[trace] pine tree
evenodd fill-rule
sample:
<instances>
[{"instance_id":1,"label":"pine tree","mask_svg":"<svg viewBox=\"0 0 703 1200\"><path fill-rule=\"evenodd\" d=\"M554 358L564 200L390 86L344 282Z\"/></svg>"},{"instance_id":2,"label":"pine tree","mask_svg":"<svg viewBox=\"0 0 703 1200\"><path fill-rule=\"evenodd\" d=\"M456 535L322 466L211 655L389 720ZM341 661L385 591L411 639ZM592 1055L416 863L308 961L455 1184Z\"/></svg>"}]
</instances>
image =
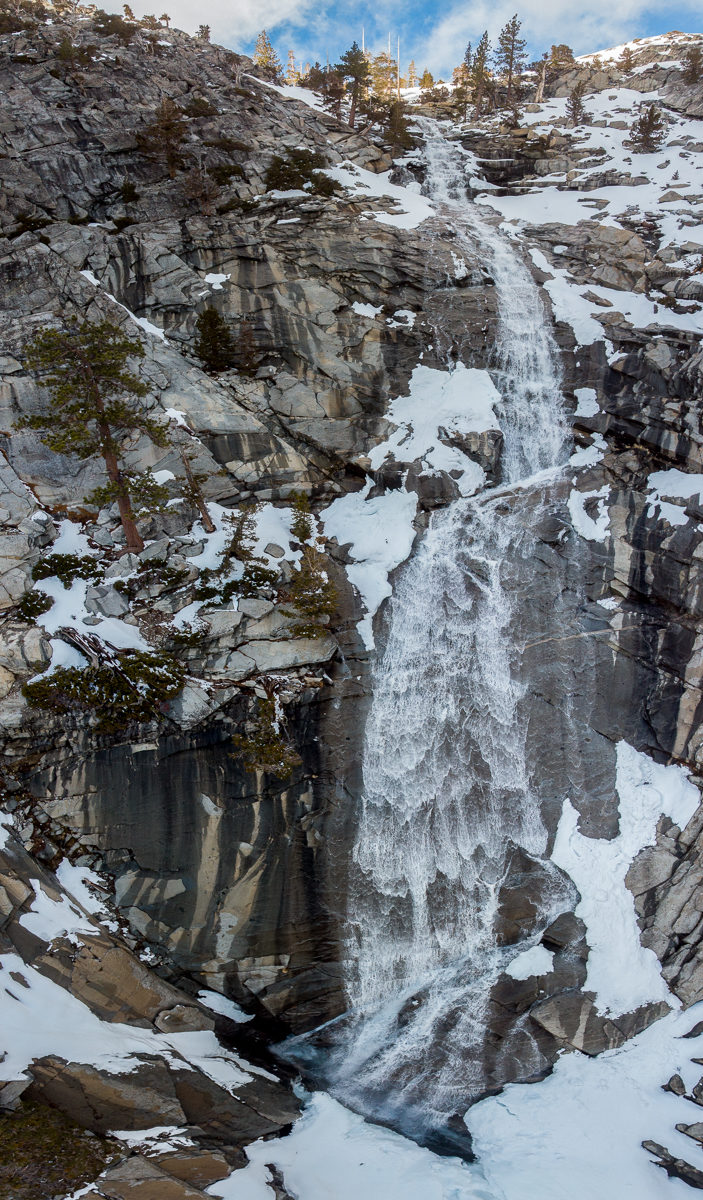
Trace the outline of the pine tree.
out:
<instances>
[{"instance_id":1,"label":"pine tree","mask_svg":"<svg viewBox=\"0 0 703 1200\"><path fill-rule=\"evenodd\" d=\"M341 58L334 69L343 80L348 81L348 89L351 102L350 106L349 127L354 130L359 102L368 87L370 76L370 69L366 57L355 40L351 47Z\"/></svg>"},{"instance_id":2,"label":"pine tree","mask_svg":"<svg viewBox=\"0 0 703 1200\"><path fill-rule=\"evenodd\" d=\"M423 90L430 90L434 85L434 79L428 68L425 68L422 73L420 80L420 85Z\"/></svg>"},{"instance_id":3,"label":"pine tree","mask_svg":"<svg viewBox=\"0 0 703 1200\"><path fill-rule=\"evenodd\" d=\"M407 82L408 88L413 88L417 87L418 77L414 60L411 61L408 67L407 78Z\"/></svg>"},{"instance_id":4,"label":"pine tree","mask_svg":"<svg viewBox=\"0 0 703 1200\"><path fill-rule=\"evenodd\" d=\"M233 357L235 366L240 373L252 377L256 374L260 363L260 354L256 344L252 320L244 316L240 322Z\"/></svg>"},{"instance_id":5,"label":"pine tree","mask_svg":"<svg viewBox=\"0 0 703 1200\"><path fill-rule=\"evenodd\" d=\"M486 30L480 39L473 57L470 74L471 83L473 88L475 113L478 118L481 114L483 101L490 84L490 72L488 64L491 52L491 44Z\"/></svg>"},{"instance_id":6,"label":"pine tree","mask_svg":"<svg viewBox=\"0 0 703 1200\"><path fill-rule=\"evenodd\" d=\"M549 64L552 71L558 72L573 66L575 61L573 51L567 44L551 45L549 59Z\"/></svg>"},{"instance_id":7,"label":"pine tree","mask_svg":"<svg viewBox=\"0 0 703 1200\"><path fill-rule=\"evenodd\" d=\"M703 74L703 53L700 45L694 45L689 48L683 57L683 81L689 85L694 85L700 81Z\"/></svg>"},{"instance_id":8,"label":"pine tree","mask_svg":"<svg viewBox=\"0 0 703 1200\"><path fill-rule=\"evenodd\" d=\"M463 60L463 65L465 66L467 73L470 74L473 63L473 51L471 42L469 42L464 53Z\"/></svg>"},{"instance_id":9,"label":"pine tree","mask_svg":"<svg viewBox=\"0 0 703 1200\"><path fill-rule=\"evenodd\" d=\"M168 13L163 13L159 19L166 27L168 29L170 26L170 21L171 19Z\"/></svg>"},{"instance_id":10,"label":"pine tree","mask_svg":"<svg viewBox=\"0 0 703 1200\"><path fill-rule=\"evenodd\" d=\"M133 22L136 20L132 8L127 4L123 4L123 11L126 19Z\"/></svg>"},{"instance_id":11,"label":"pine tree","mask_svg":"<svg viewBox=\"0 0 703 1200\"><path fill-rule=\"evenodd\" d=\"M207 372L216 373L234 367L236 350L230 330L226 322L214 307L208 305L196 320L198 336L194 344L194 350Z\"/></svg>"},{"instance_id":12,"label":"pine tree","mask_svg":"<svg viewBox=\"0 0 703 1200\"><path fill-rule=\"evenodd\" d=\"M294 85L297 81L298 75L295 64L295 57L294 52L291 48L288 52L287 68L285 78L288 85Z\"/></svg>"},{"instance_id":13,"label":"pine tree","mask_svg":"<svg viewBox=\"0 0 703 1200\"><path fill-rule=\"evenodd\" d=\"M521 24L516 13L501 31L495 55L495 66L507 79L506 105L510 107L512 102L514 88L519 82L527 61L525 52L526 42L519 35Z\"/></svg>"},{"instance_id":14,"label":"pine tree","mask_svg":"<svg viewBox=\"0 0 703 1200\"><path fill-rule=\"evenodd\" d=\"M391 103L388 113L388 120L386 130L386 137L392 148L393 154L402 149L411 149L415 143L413 138L409 131L408 121L406 113L406 107L403 101L396 100Z\"/></svg>"},{"instance_id":15,"label":"pine tree","mask_svg":"<svg viewBox=\"0 0 703 1200\"><path fill-rule=\"evenodd\" d=\"M370 75L374 93L383 100L390 101L394 94L397 69L397 64L386 50L372 59L370 66Z\"/></svg>"},{"instance_id":16,"label":"pine tree","mask_svg":"<svg viewBox=\"0 0 703 1200\"><path fill-rule=\"evenodd\" d=\"M188 173L183 182L184 195L187 200L202 207L203 212L207 215L213 214L214 203L219 193L219 189L215 180L198 166L194 166Z\"/></svg>"},{"instance_id":17,"label":"pine tree","mask_svg":"<svg viewBox=\"0 0 703 1200\"><path fill-rule=\"evenodd\" d=\"M196 35L198 39L206 42L210 42L210 37L211 31L209 25L200 25L198 28L197 35Z\"/></svg>"},{"instance_id":18,"label":"pine tree","mask_svg":"<svg viewBox=\"0 0 703 1200\"><path fill-rule=\"evenodd\" d=\"M271 43L265 28L257 37L253 58L254 62L264 77L272 82L276 82L282 77L282 65Z\"/></svg>"},{"instance_id":19,"label":"pine tree","mask_svg":"<svg viewBox=\"0 0 703 1200\"><path fill-rule=\"evenodd\" d=\"M137 137L139 147L147 156L164 161L168 168L170 177L174 178L178 167L182 165L182 158L180 147L186 136L186 124L181 111L170 98L166 97L162 101L155 114L154 119Z\"/></svg>"},{"instance_id":20,"label":"pine tree","mask_svg":"<svg viewBox=\"0 0 703 1200\"><path fill-rule=\"evenodd\" d=\"M324 107L333 113L337 120L341 121L342 117L342 104L345 94L345 90L344 83L340 75L334 70L325 72L324 97L323 101Z\"/></svg>"},{"instance_id":21,"label":"pine tree","mask_svg":"<svg viewBox=\"0 0 703 1200\"><path fill-rule=\"evenodd\" d=\"M628 45L623 50L617 64L620 70L624 73L628 75L632 72L635 64L634 54Z\"/></svg>"},{"instance_id":22,"label":"pine tree","mask_svg":"<svg viewBox=\"0 0 703 1200\"><path fill-rule=\"evenodd\" d=\"M636 153L651 153L656 151L662 143L665 137L665 127L661 112L651 103L641 114L631 128L630 141Z\"/></svg>"},{"instance_id":23,"label":"pine tree","mask_svg":"<svg viewBox=\"0 0 703 1200\"><path fill-rule=\"evenodd\" d=\"M201 486L208 477L193 470L194 453L181 446L180 453L186 477L185 497L199 509L204 530L208 533L214 533L216 528L211 518L203 495Z\"/></svg>"},{"instance_id":24,"label":"pine tree","mask_svg":"<svg viewBox=\"0 0 703 1200\"><path fill-rule=\"evenodd\" d=\"M583 124L586 119L586 112L583 103L583 99L585 92L585 82L578 82L572 89L567 99L566 108L566 115L572 125L575 126Z\"/></svg>"},{"instance_id":25,"label":"pine tree","mask_svg":"<svg viewBox=\"0 0 703 1200\"><path fill-rule=\"evenodd\" d=\"M42 430L41 441L54 452L74 455L83 460L97 456L103 457L108 485L98 489L87 499L99 503L117 502L128 551L138 553L145 548L135 524L132 503L137 502L159 507L165 496L154 480L125 470L121 462L120 438L123 433L144 433L158 446L168 445L165 429L144 414L136 402L148 394L148 387L126 367L130 358L144 358L144 350L140 339L127 337L120 327L107 320L94 324L86 320L80 324L74 319L61 330L44 328L25 346L24 357L28 368L38 374L41 385L49 390L52 400L50 413L26 417L18 427Z\"/></svg>"}]
</instances>

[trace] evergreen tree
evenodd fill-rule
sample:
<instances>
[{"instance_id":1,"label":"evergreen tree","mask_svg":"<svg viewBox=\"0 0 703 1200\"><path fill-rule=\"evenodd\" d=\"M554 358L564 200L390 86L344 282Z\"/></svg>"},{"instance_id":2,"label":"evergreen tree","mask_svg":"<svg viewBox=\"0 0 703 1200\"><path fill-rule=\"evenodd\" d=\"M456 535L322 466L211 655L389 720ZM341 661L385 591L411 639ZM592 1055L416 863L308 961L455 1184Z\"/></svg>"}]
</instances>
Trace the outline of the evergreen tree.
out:
<instances>
[{"instance_id":1,"label":"evergreen tree","mask_svg":"<svg viewBox=\"0 0 703 1200\"><path fill-rule=\"evenodd\" d=\"M495 66L507 79L506 105L510 107L513 97L513 93L525 68L527 59L525 53L526 41L518 36L522 25L516 13L504 27L500 33L495 54Z\"/></svg>"},{"instance_id":2,"label":"evergreen tree","mask_svg":"<svg viewBox=\"0 0 703 1200\"><path fill-rule=\"evenodd\" d=\"M420 79L420 85L423 90L431 89L434 85L434 79L428 68L425 68Z\"/></svg>"},{"instance_id":3,"label":"evergreen tree","mask_svg":"<svg viewBox=\"0 0 703 1200\"><path fill-rule=\"evenodd\" d=\"M145 155L158 160L163 160L168 168L170 177L174 178L178 167L182 165L182 158L180 147L186 136L186 124L181 111L170 98L166 97L162 101L155 114L154 119L137 137L139 147Z\"/></svg>"},{"instance_id":4,"label":"evergreen tree","mask_svg":"<svg viewBox=\"0 0 703 1200\"><path fill-rule=\"evenodd\" d=\"M470 74L473 63L473 54L471 41L469 42L464 53L463 60L463 65L465 66L467 73Z\"/></svg>"},{"instance_id":5,"label":"evergreen tree","mask_svg":"<svg viewBox=\"0 0 703 1200\"><path fill-rule=\"evenodd\" d=\"M171 19L168 13L163 13L159 19L161 23L163 23L167 29L170 27L170 21Z\"/></svg>"},{"instance_id":6,"label":"evergreen tree","mask_svg":"<svg viewBox=\"0 0 703 1200\"><path fill-rule=\"evenodd\" d=\"M278 81L282 75L282 65L271 43L265 28L257 37L253 58L254 62L264 77L272 82Z\"/></svg>"},{"instance_id":7,"label":"evergreen tree","mask_svg":"<svg viewBox=\"0 0 703 1200\"><path fill-rule=\"evenodd\" d=\"M388 112L388 120L386 130L386 137L391 146L394 153L402 149L411 149L415 143L409 129L405 103L401 101L396 100L391 103Z\"/></svg>"},{"instance_id":8,"label":"evergreen tree","mask_svg":"<svg viewBox=\"0 0 703 1200\"><path fill-rule=\"evenodd\" d=\"M355 40L351 47L341 58L340 62L336 65L335 70L342 79L348 81L348 89L351 103L350 108L349 125L351 129L355 129L356 116L359 102L368 87L370 76L370 69L366 57Z\"/></svg>"},{"instance_id":9,"label":"evergreen tree","mask_svg":"<svg viewBox=\"0 0 703 1200\"><path fill-rule=\"evenodd\" d=\"M661 112L651 103L641 114L631 128L630 141L636 153L651 153L657 150L665 138L665 127Z\"/></svg>"},{"instance_id":10,"label":"evergreen tree","mask_svg":"<svg viewBox=\"0 0 703 1200\"><path fill-rule=\"evenodd\" d=\"M137 402L148 394L148 387L126 367L130 358L144 358L144 350L140 340L126 336L120 327L107 320L94 324L86 320L80 324L74 319L61 330L43 328L25 347L24 357L28 368L38 374L41 384L51 392L52 402L50 413L26 417L18 427L42 430L41 441L55 452L75 455L83 460L97 456L103 457L109 484L96 490L89 499L101 504L117 501L128 551L138 553L145 548L132 514L134 501L159 508L165 496L154 480L125 470L121 462L120 436L125 433L146 433L156 445L168 445L165 429L144 414Z\"/></svg>"},{"instance_id":11,"label":"evergreen tree","mask_svg":"<svg viewBox=\"0 0 703 1200\"><path fill-rule=\"evenodd\" d=\"M483 100L488 90L490 83L489 59L491 52L491 44L486 30L480 39L473 57L470 73L471 84L473 88L475 112L477 117L481 115Z\"/></svg>"},{"instance_id":12,"label":"evergreen tree","mask_svg":"<svg viewBox=\"0 0 703 1200\"><path fill-rule=\"evenodd\" d=\"M623 50L617 64L620 70L624 73L629 75L632 71L635 64L634 54L628 45Z\"/></svg>"},{"instance_id":13,"label":"evergreen tree","mask_svg":"<svg viewBox=\"0 0 703 1200\"><path fill-rule=\"evenodd\" d=\"M586 119L586 113L583 102L585 90L585 82L578 82L572 89L567 99L566 108L566 115L572 125L575 126L583 124Z\"/></svg>"},{"instance_id":14,"label":"evergreen tree","mask_svg":"<svg viewBox=\"0 0 703 1200\"><path fill-rule=\"evenodd\" d=\"M94 22L94 29L106 36L117 36L123 45L128 45L136 30L136 26L118 15L113 13L109 14L103 10L98 9L95 13Z\"/></svg>"},{"instance_id":15,"label":"evergreen tree","mask_svg":"<svg viewBox=\"0 0 703 1200\"><path fill-rule=\"evenodd\" d=\"M208 477L193 470L194 452L181 446L180 453L186 477L186 486L184 490L185 497L199 509L204 530L208 533L214 533L216 528L211 518L203 495L201 486Z\"/></svg>"},{"instance_id":16,"label":"evergreen tree","mask_svg":"<svg viewBox=\"0 0 703 1200\"><path fill-rule=\"evenodd\" d=\"M567 69L573 65L575 61L573 51L568 45L564 44L553 45L550 50L549 61L549 66L553 72L558 72Z\"/></svg>"},{"instance_id":17,"label":"evergreen tree","mask_svg":"<svg viewBox=\"0 0 703 1200\"><path fill-rule=\"evenodd\" d=\"M127 4L123 4L123 11L126 19L133 22L136 20L132 8Z\"/></svg>"},{"instance_id":18,"label":"evergreen tree","mask_svg":"<svg viewBox=\"0 0 703 1200\"><path fill-rule=\"evenodd\" d=\"M370 70L371 81L374 93L383 100L389 102L394 95L396 82L397 64L387 51L385 51L371 59Z\"/></svg>"},{"instance_id":19,"label":"evergreen tree","mask_svg":"<svg viewBox=\"0 0 703 1200\"><path fill-rule=\"evenodd\" d=\"M308 66L301 81L301 85L311 90L318 92L323 92L325 85L325 72L319 62L315 62L312 66Z\"/></svg>"},{"instance_id":20,"label":"evergreen tree","mask_svg":"<svg viewBox=\"0 0 703 1200\"><path fill-rule=\"evenodd\" d=\"M340 75L334 70L330 70L325 73L325 79L323 97L323 101L324 107L333 113L337 120L341 121L342 117L342 104L345 94L345 90L344 83Z\"/></svg>"},{"instance_id":21,"label":"evergreen tree","mask_svg":"<svg viewBox=\"0 0 703 1200\"><path fill-rule=\"evenodd\" d=\"M407 78L407 82L408 88L413 88L417 87L418 79L417 72L414 60L411 61L408 67Z\"/></svg>"},{"instance_id":22,"label":"evergreen tree","mask_svg":"<svg viewBox=\"0 0 703 1200\"><path fill-rule=\"evenodd\" d=\"M209 25L200 25L198 28L197 37L198 39L206 42L210 42L210 35L211 31Z\"/></svg>"},{"instance_id":23,"label":"evergreen tree","mask_svg":"<svg viewBox=\"0 0 703 1200\"><path fill-rule=\"evenodd\" d=\"M198 336L194 344L194 351L200 359L206 371L216 373L232 368L235 364L235 345L228 325L214 307L208 305L196 320Z\"/></svg>"},{"instance_id":24,"label":"evergreen tree","mask_svg":"<svg viewBox=\"0 0 703 1200\"><path fill-rule=\"evenodd\" d=\"M295 57L294 52L291 48L288 52L287 68L285 77L287 85L294 85L297 81L298 75L295 64Z\"/></svg>"},{"instance_id":25,"label":"evergreen tree","mask_svg":"<svg viewBox=\"0 0 703 1200\"><path fill-rule=\"evenodd\" d=\"M689 48L683 57L684 70L683 71L683 81L689 85L694 85L700 82L703 75L703 53L700 45L694 45Z\"/></svg>"},{"instance_id":26,"label":"evergreen tree","mask_svg":"<svg viewBox=\"0 0 703 1200\"><path fill-rule=\"evenodd\" d=\"M203 212L208 215L213 214L214 203L219 193L219 189L215 180L198 166L194 166L185 177L183 184L184 195L187 200L202 207Z\"/></svg>"}]
</instances>

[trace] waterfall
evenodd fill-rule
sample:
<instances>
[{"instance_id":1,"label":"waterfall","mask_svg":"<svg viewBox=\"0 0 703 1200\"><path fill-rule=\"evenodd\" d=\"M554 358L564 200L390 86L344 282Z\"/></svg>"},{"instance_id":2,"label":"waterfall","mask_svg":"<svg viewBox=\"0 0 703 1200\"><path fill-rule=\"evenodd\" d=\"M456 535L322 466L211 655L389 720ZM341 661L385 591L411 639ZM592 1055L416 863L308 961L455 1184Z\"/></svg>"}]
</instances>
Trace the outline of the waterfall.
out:
<instances>
[{"instance_id":1,"label":"waterfall","mask_svg":"<svg viewBox=\"0 0 703 1200\"><path fill-rule=\"evenodd\" d=\"M517 671L515 578L529 571L539 502L522 502L514 484L562 465L567 446L558 357L536 284L512 245L466 200L462 147L446 141L433 121L421 121L428 167L426 190L474 254L477 242L496 286L500 310L492 375L503 400L499 416L504 439L501 486L435 514L414 556L402 572L387 612L388 637L373 673L373 697L365 734L362 802L354 848L348 918L349 997L352 1011L333 1057L332 1088L344 1100L417 1136L447 1126L480 1085L479 1061L490 989L510 953L497 944L494 929L500 889L516 846L537 858L545 852L546 834L526 761L525 687ZM544 924L563 906L563 883L555 875L553 891L545 902Z\"/></svg>"}]
</instances>

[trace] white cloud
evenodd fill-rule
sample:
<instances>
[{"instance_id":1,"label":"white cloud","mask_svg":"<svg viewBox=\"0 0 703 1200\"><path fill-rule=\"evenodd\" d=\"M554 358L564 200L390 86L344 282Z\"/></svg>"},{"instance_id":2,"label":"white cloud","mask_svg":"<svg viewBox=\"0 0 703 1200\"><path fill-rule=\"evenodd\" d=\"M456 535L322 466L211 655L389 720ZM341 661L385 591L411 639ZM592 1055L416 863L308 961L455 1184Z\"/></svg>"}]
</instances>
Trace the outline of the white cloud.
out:
<instances>
[{"instance_id":1,"label":"white cloud","mask_svg":"<svg viewBox=\"0 0 703 1200\"><path fill-rule=\"evenodd\" d=\"M700 25L700 9L698 0L683 0L677 3L659 3L654 6L647 0L622 0L615 6L611 0L590 0L588 5L574 6L571 0L505 0L494 3L478 0L474 5L457 4L443 16L415 47L420 58L437 74L447 74L461 58L469 40L475 45L483 30L487 29L494 45L500 28L510 19L517 8L522 22L522 34L535 57L555 43L567 43L577 54L602 49L642 35L648 16L655 16L659 28L670 28L666 23L669 19L674 27Z\"/></svg>"},{"instance_id":2,"label":"white cloud","mask_svg":"<svg viewBox=\"0 0 703 1200\"><path fill-rule=\"evenodd\" d=\"M611 0L590 0L589 5L574 6L570 0L477 0L471 7L463 2L429 11L423 0L381 0L372 7L345 0L334 4L313 0L213 0L200 7L189 0L169 0L168 9L175 25L191 33L203 22L211 26L212 40L243 52L250 51L256 34L265 27L284 62L289 48L294 48L297 62L335 60L355 40L361 42L362 25L371 50L381 51L391 31L393 50L400 33L402 70L413 57L419 69L427 65L438 76L448 77L461 58L469 40L475 45L485 27L494 43L501 27L518 10L529 51L536 58L554 42L567 42L577 54L595 51L642 35L655 22L658 29L700 26L699 0L668 0L652 5L651 0L622 0L615 6ZM137 0L132 6L137 16L154 10L154 0Z\"/></svg>"}]
</instances>

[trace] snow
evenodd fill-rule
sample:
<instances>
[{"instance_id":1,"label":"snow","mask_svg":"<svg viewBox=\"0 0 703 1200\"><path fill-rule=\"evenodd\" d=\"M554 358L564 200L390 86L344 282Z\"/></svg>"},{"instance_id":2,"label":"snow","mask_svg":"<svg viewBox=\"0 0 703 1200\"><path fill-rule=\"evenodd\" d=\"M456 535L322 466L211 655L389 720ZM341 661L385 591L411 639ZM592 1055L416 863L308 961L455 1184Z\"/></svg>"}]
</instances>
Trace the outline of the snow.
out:
<instances>
[{"instance_id":1,"label":"snow","mask_svg":"<svg viewBox=\"0 0 703 1200\"><path fill-rule=\"evenodd\" d=\"M311 1099L288 1137L257 1142L245 1148L250 1165L206 1189L209 1195L226 1200L274 1200L266 1164L272 1163L282 1172L287 1190L299 1200L358 1200L361 1195L373 1200L497 1200L496 1194L487 1186L480 1166L466 1164L455 1158L442 1158L383 1127L370 1124L325 1094L317 1093Z\"/></svg>"},{"instance_id":2,"label":"snow","mask_svg":"<svg viewBox=\"0 0 703 1200\"><path fill-rule=\"evenodd\" d=\"M501 399L487 372L459 364L450 372L418 365L411 376L408 395L393 399L386 416L396 427L387 440L374 447L369 456L372 467L377 470L388 456L402 462L420 461L425 472L429 474L442 470L452 473L462 495L471 495L485 480L483 469L460 450L440 440L440 429L446 435L485 431L499 428L493 405ZM385 598L392 593L388 575L409 556L415 534L413 523L417 506L416 493L398 489L370 499L371 481L362 490L336 499L322 515L326 537L336 537L340 545L349 544L352 562L347 568L347 576L360 593L367 614L358 626L367 649L373 648L373 617Z\"/></svg>"},{"instance_id":3,"label":"snow","mask_svg":"<svg viewBox=\"0 0 703 1200\"><path fill-rule=\"evenodd\" d=\"M684 767L659 765L621 740L617 747L616 786L619 798L619 834L611 840L586 837L578 829L578 813L569 800L565 801L552 856L555 863L570 875L582 897L574 912L586 922L589 952L585 990L594 991L600 1011L617 1015L631 1011L648 1002L663 1000L674 1006L677 1002L663 980L655 953L641 945L632 894L624 883L629 867L642 848L654 844L658 819L663 813L683 830L699 805L700 796Z\"/></svg>"},{"instance_id":4,"label":"snow","mask_svg":"<svg viewBox=\"0 0 703 1200\"><path fill-rule=\"evenodd\" d=\"M386 323L389 328L401 328L410 329L414 327L417 314L411 310L407 309L397 309L394 313L392 317L387 318Z\"/></svg>"},{"instance_id":5,"label":"snow","mask_svg":"<svg viewBox=\"0 0 703 1200\"><path fill-rule=\"evenodd\" d=\"M399 461L408 462L420 459L427 472L445 471L458 473L457 481L461 495L469 495L484 483L485 476L481 467L470 459L459 449L440 440L440 429L446 435L485 431L499 428L493 405L501 400L488 372L458 364L452 372L446 372L420 365L415 367L409 383L409 394L393 400L386 415L397 428L386 441L374 447L369 456L373 467L377 469L389 455Z\"/></svg>"},{"instance_id":6,"label":"snow","mask_svg":"<svg viewBox=\"0 0 703 1200\"><path fill-rule=\"evenodd\" d=\"M114 295L104 292L104 296L126 312L132 321L150 335L156 337L161 341L166 342L166 336L163 330L156 326L147 319L138 317L122 303L118 301ZM80 273L94 286L102 289L100 283L92 272L88 270L82 270Z\"/></svg>"},{"instance_id":7,"label":"snow","mask_svg":"<svg viewBox=\"0 0 703 1200\"><path fill-rule=\"evenodd\" d=\"M579 535L589 541L605 541L609 528L609 517L607 507L608 485L604 485L599 491L581 492L575 489L571 491L567 503L573 526ZM586 502L597 500L596 510L597 515L594 519L586 511Z\"/></svg>"},{"instance_id":8,"label":"snow","mask_svg":"<svg viewBox=\"0 0 703 1200\"><path fill-rule=\"evenodd\" d=\"M540 250L532 249L530 253L536 267L552 276L543 285L550 298L555 319L571 326L578 346L588 346L603 339L603 326L591 315L595 306L584 298L581 292L590 288L579 288L571 278L565 269L553 267Z\"/></svg>"},{"instance_id":9,"label":"snow","mask_svg":"<svg viewBox=\"0 0 703 1200\"><path fill-rule=\"evenodd\" d=\"M120 1140L132 1149L164 1152L195 1146L193 1139L182 1133L178 1126L154 1126L149 1128L134 1130L110 1130L107 1136Z\"/></svg>"},{"instance_id":10,"label":"snow","mask_svg":"<svg viewBox=\"0 0 703 1200\"><path fill-rule=\"evenodd\" d=\"M576 467L594 466L602 460L607 449L607 445L602 435L593 433L590 445L577 449L570 457L567 463L571 466Z\"/></svg>"},{"instance_id":11,"label":"snow","mask_svg":"<svg viewBox=\"0 0 703 1200\"><path fill-rule=\"evenodd\" d=\"M506 974L517 980L525 980L531 977L549 974L553 969L553 953L543 946L539 944L519 953L510 963L506 969Z\"/></svg>"},{"instance_id":12,"label":"snow","mask_svg":"<svg viewBox=\"0 0 703 1200\"><path fill-rule=\"evenodd\" d=\"M253 1019L252 1015L245 1013L237 1004L220 993L207 989L201 989L197 997L199 1002L217 1014L225 1016L238 1023L245 1023Z\"/></svg>"},{"instance_id":13,"label":"snow","mask_svg":"<svg viewBox=\"0 0 703 1200\"><path fill-rule=\"evenodd\" d=\"M552 1075L534 1086L509 1085L499 1096L488 1098L470 1110L465 1119L494 1200L660 1200L686 1200L692 1189L652 1165L651 1156L640 1147L643 1140L653 1140L667 1146L673 1154L697 1163L700 1154L691 1140L675 1130L676 1122L696 1120L696 1109L690 1102L662 1090L662 1084L677 1071L690 1088L697 1080L701 1069L692 1065L689 1057L703 1053L702 1039L680 1040L703 1015L703 1005L697 1005L686 1013L672 1013L621 1048L594 1058L575 1053L560 1056ZM308 1200L302 1191L299 1200Z\"/></svg>"},{"instance_id":14,"label":"snow","mask_svg":"<svg viewBox=\"0 0 703 1200\"><path fill-rule=\"evenodd\" d=\"M324 111L324 107L322 96L307 89L299 86L291 85L278 85L265 81L253 76L247 75L247 78L255 79L257 83L277 92L288 100L295 100L320 111Z\"/></svg>"},{"instance_id":15,"label":"snow","mask_svg":"<svg viewBox=\"0 0 703 1200\"><path fill-rule=\"evenodd\" d=\"M372 319L382 312L382 306L376 307L369 303L363 303L356 301L351 306L354 312L359 315Z\"/></svg>"},{"instance_id":16,"label":"snow","mask_svg":"<svg viewBox=\"0 0 703 1200\"><path fill-rule=\"evenodd\" d=\"M416 493L399 490L389 491L372 499L368 498L372 484L369 480L362 491L348 494L335 500L320 516L327 538L336 538L340 546L349 545L352 564L347 567L347 575L359 592L367 614L358 626L367 650L374 647L372 619L383 601L391 594L391 586L388 580L389 573L407 558L411 550L415 535L413 524L417 506Z\"/></svg>"},{"instance_id":17,"label":"snow","mask_svg":"<svg viewBox=\"0 0 703 1200\"><path fill-rule=\"evenodd\" d=\"M354 197L389 198L397 202L402 211L398 213L389 213L372 210L364 215L399 229L413 230L425 220L434 215L434 210L429 201L411 187L404 187L391 183L387 172L377 174L349 162L325 170L327 175L350 191Z\"/></svg>"},{"instance_id":18,"label":"snow","mask_svg":"<svg viewBox=\"0 0 703 1200\"><path fill-rule=\"evenodd\" d=\"M91 584L89 580L75 579L67 590L55 576L38 581L37 588L53 598L54 603L51 609L37 617L37 623L50 635L55 635L59 629L65 626L79 628L84 617L96 615L89 613L85 605L87 589ZM137 628L118 618L101 618L98 624L90 626L89 632L118 649L133 649L148 652L151 648L142 637ZM68 554L94 560L99 567L99 558L91 546L87 537L78 526L69 520L64 520L59 527L59 534L50 550L51 554ZM78 650L59 638L51 637L52 653L51 664L42 677L46 678L59 667L85 667L85 660Z\"/></svg>"},{"instance_id":19,"label":"snow","mask_svg":"<svg viewBox=\"0 0 703 1200\"><path fill-rule=\"evenodd\" d=\"M688 500L697 497L699 504L703 498L703 474L685 473L675 467L667 470L652 472L648 478L648 490L650 497L647 504L647 513L654 517L664 517L671 526L685 525L689 519L683 506L667 502L664 497Z\"/></svg>"},{"instance_id":20,"label":"snow","mask_svg":"<svg viewBox=\"0 0 703 1200\"><path fill-rule=\"evenodd\" d=\"M93 924L77 905L71 903L67 897L61 894L57 900L52 899L43 889L38 879L29 879L29 883L35 891L30 910L19 916L19 924L36 936L49 943L56 937L67 936L73 939L81 934L94 934L96 930Z\"/></svg>"},{"instance_id":21,"label":"snow","mask_svg":"<svg viewBox=\"0 0 703 1200\"><path fill-rule=\"evenodd\" d=\"M204 282L210 285L213 290L223 290L223 284L230 279L230 274L208 273L204 278Z\"/></svg>"},{"instance_id":22,"label":"snow","mask_svg":"<svg viewBox=\"0 0 703 1200\"><path fill-rule=\"evenodd\" d=\"M575 394L577 401L577 406L573 415L588 418L597 415L599 411L596 389L586 387L575 389Z\"/></svg>"}]
</instances>

